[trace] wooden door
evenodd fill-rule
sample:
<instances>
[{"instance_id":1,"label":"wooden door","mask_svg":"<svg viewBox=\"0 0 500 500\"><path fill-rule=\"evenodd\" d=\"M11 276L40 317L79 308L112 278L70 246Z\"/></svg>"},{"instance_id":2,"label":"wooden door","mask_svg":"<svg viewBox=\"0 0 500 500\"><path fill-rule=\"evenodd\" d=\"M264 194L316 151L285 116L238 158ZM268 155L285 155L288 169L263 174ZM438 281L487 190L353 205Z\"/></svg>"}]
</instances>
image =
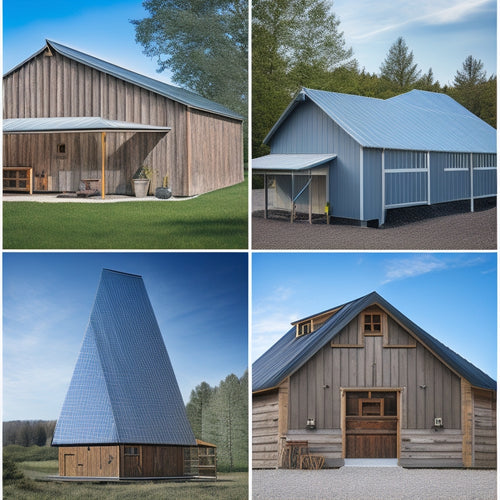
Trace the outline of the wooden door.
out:
<instances>
[{"instance_id":1,"label":"wooden door","mask_svg":"<svg viewBox=\"0 0 500 500\"><path fill-rule=\"evenodd\" d=\"M346 394L345 436L346 442L346 458L397 458L397 428L398 422L397 407L397 392L393 391L369 391L357 392L353 391Z\"/></svg>"},{"instance_id":2,"label":"wooden door","mask_svg":"<svg viewBox=\"0 0 500 500\"><path fill-rule=\"evenodd\" d=\"M141 451L142 451L140 446L125 446L124 449L123 461L123 465L124 477L137 477L142 476Z\"/></svg>"},{"instance_id":3,"label":"wooden door","mask_svg":"<svg viewBox=\"0 0 500 500\"><path fill-rule=\"evenodd\" d=\"M63 459L63 476L71 476L76 475L76 455L74 454L66 454L65 452Z\"/></svg>"}]
</instances>

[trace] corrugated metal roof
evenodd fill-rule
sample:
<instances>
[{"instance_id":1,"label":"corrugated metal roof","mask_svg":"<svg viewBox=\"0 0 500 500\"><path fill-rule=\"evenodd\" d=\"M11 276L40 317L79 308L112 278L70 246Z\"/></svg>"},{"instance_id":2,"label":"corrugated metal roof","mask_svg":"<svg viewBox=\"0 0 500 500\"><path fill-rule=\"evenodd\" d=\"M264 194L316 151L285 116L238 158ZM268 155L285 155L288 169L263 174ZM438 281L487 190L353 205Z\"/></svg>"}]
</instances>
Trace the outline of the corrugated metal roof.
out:
<instances>
[{"instance_id":1,"label":"corrugated metal roof","mask_svg":"<svg viewBox=\"0 0 500 500\"><path fill-rule=\"evenodd\" d=\"M377 303L398 321L412 332L420 341L475 387L496 390L496 382L489 376L420 328L384 299L375 292L340 306L342 308L313 333L296 338L295 327L291 329L275 344L252 364L253 391L256 392L276 387L287 377L292 374L302 366L333 338L359 314L366 308Z\"/></svg>"},{"instance_id":2,"label":"corrugated metal roof","mask_svg":"<svg viewBox=\"0 0 500 500\"><path fill-rule=\"evenodd\" d=\"M56 427L52 444L57 445L118 443L197 445L187 417L183 401L142 277L108 270L103 270L88 326L68 391Z\"/></svg>"},{"instance_id":3,"label":"corrugated metal roof","mask_svg":"<svg viewBox=\"0 0 500 500\"><path fill-rule=\"evenodd\" d=\"M23 118L7 119L3 120L3 133L8 134L35 133L56 132L95 132L99 131L150 132L163 132L167 133L171 128L120 121L104 119L100 117L53 117L51 118Z\"/></svg>"},{"instance_id":4,"label":"corrugated metal roof","mask_svg":"<svg viewBox=\"0 0 500 500\"><path fill-rule=\"evenodd\" d=\"M337 155L331 154L272 154L253 159L251 166L253 170L265 170L288 171L292 171L305 170L321 166L337 157Z\"/></svg>"},{"instance_id":5,"label":"corrugated metal roof","mask_svg":"<svg viewBox=\"0 0 500 500\"><path fill-rule=\"evenodd\" d=\"M50 40L46 40L47 46L60 54L78 62L120 79L139 86L173 100L193 108L239 120L243 120L243 117L222 105L207 99L195 93L154 79L137 73L118 66L85 53ZM43 52L44 47L28 59L5 74L4 77L16 70L27 61Z\"/></svg>"},{"instance_id":6,"label":"corrugated metal roof","mask_svg":"<svg viewBox=\"0 0 500 500\"><path fill-rule=\"evenodd\" d=\"M491 153L496 153L496 130L448 96L430 92L414 90L408 93L386 100L347 94L336 93L303 88L273 127L263 142L268 143L281 124L299 103L306 99L310 99L363 147L425 151Z\"/></svg>"}]
</instances>

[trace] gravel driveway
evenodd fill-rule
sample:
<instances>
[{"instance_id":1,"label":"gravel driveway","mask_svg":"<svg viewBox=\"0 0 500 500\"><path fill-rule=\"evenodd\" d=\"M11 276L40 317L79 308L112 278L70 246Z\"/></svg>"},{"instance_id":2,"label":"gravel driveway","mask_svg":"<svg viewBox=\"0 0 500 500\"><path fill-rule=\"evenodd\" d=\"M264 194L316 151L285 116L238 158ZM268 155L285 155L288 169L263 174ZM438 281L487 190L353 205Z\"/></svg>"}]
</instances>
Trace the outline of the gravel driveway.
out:
<instances>
[{"instance_id":1,"label":"gravel driveway","mask_svg":"<svg viewBox=\"0 0 500 500\"><path fill-rule=\"evenodd\" d=\"M440 216L440 212L432 214L432 217L401 224L395 221L392 227L380 229L338 224L309 224L306 220L292 223L286 220L264 219L258 211L252 214L252 249L306 249L375 250L491 250L496 249L497 242L496 223L496 206L488 206L487 208L473 212L450 213ZM254 209L259 209L260 193L253 191Z\"/></svg>"},{"instance_id":2,"label":"gravel driveway","mask_svg":"<svg viewBox=\"0 0 500 500\"><path fill-rule=\"evenodd\" d=\"M343 468L317 471L295 470L253 470L252 489L252 499L269 500L279 499L296 500L330 499L341 500L492 500L496 498L496 470L426 469L413 469L373 467L343 467Z\"/></svg>"}]
</instances>

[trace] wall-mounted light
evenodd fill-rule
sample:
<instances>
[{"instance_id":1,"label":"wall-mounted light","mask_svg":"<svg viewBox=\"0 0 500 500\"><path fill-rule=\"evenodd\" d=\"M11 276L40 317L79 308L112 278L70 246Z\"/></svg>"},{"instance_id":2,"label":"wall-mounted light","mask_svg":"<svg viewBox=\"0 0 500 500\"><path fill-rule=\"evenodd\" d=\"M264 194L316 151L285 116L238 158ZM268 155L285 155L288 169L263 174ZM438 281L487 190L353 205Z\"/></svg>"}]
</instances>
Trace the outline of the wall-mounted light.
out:
<instances>
[{"instance_id":1,"label":"wall-mounted light","mask_svg":"<svg viewBox=\"0 0 500 500\"><path fill-rule=\"evenodd\" d=\"M307 420L306 429L310 430L314 430L316 427L315 419L313 418L308 418Z\"/></svg>"},{"instance_id":2,"label":"wall-mounted light","mask_svg":"<svg viewBox=\"0 0 500 500\"><path fill-rule=\"evenodd\" d=\"M434 420L434 427L437 428L442 428L443 426L443 419L440 417L435 417Z\"/></svg>"},{"instance_id":3,"label":"wall-mounted light","mask_svg":"<svg viewBox=\"0 0 500 500\"><path fill-rule=\"evenodd\" d=\"M422 389L426 389L428 387L424 384L418 386Z\"/></svg>"}]
</instances>

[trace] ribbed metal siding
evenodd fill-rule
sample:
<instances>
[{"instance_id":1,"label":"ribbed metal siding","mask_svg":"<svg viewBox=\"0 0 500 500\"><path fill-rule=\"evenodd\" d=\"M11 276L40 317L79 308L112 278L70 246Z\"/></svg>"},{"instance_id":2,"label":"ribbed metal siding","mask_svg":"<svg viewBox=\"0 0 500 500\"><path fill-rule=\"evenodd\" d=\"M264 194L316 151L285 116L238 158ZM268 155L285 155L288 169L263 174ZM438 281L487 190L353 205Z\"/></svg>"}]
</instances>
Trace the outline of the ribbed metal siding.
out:
<instances>
[{"instance_id":1,"label":"ribbed metal siding","mask_svg":"<svg viewBox=\"0 0 500 500\"><path fill-rule=\"evenodd\" d=\"M439 203L465 199L470 197L470 173L469 169L470 159L470 155L462 153L434 153L430 155L431 173L431 203Z\"/></svg>"},{"instance_id":2,"label":"ribbed metal siding","mask_svg":"<svg viewBox=\"0 0 500 500\"><path fill-rule=\"evenodd\" d=\"M296 153L327 153L338 154L337 159L330 171L330 212L333 216L355 219L359 219L360 215L359 210L359 172L360 150L359 144L334 122L310 100L298 105L282 124L270 140L271 154Z\"/></svg>"},{"instance_id":3,"label":"ribbed metal siding","mask_svg":"<svg viewBox=\"0 0 500 500\"><path fill-rule=\"evenodd\" d=\"M381 159L382 155L382 150L369 149L365 148L364 151L364 217L365 220L381 219L382 211L382 163Z\"/></svg>"},{"instance_id":4,"label":"ribbed metal siding","mask_svg":"<svg viewBox=\"0 0 500 500\"><path fill-rule=\"evenodd\" d=\"M474 192L474 196L478 197L495 196L497 183L496 156L495 154L473 154L474 180L473 178Z\"/></svg>"},{"instance_id":5,"label":"ribbed metal siding","mask_svg":"<svg viewBox=\"0 0 500 500\"><path fill-rule=\"evenodd\" d=\"M390 150L385 150L385 203L387 207L421 204L427 203L428 197L427 156L426 152Z\"/></svg>"}]
</instances>

